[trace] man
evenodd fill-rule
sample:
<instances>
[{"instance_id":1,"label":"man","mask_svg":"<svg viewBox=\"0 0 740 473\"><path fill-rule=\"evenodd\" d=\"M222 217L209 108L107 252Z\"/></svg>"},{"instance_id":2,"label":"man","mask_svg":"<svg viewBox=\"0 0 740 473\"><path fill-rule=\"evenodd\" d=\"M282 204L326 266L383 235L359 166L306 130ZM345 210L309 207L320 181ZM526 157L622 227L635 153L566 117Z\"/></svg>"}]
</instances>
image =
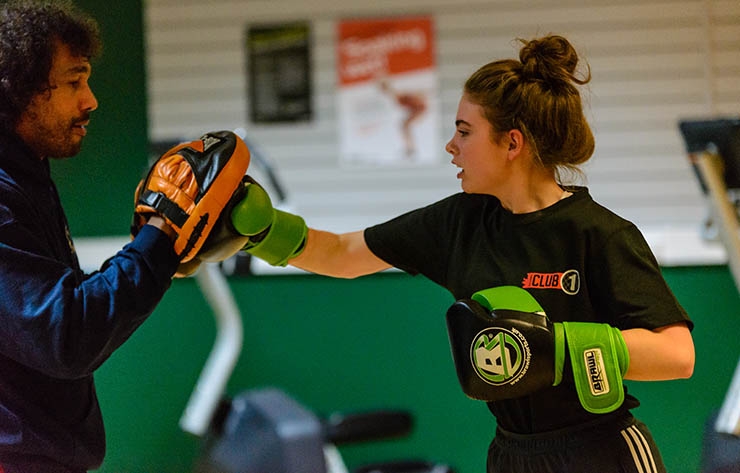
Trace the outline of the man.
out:
<instances>
[{"instance_id":1,"label":"man","mask_svg":"<svg viewBox=\"0 0 740 473\"><path fill-rule=\"evenodd\" d=\"M92 60L101 48L96 23L66 3L12 2L0 7L0 472L80 473L101 466L105 451L105 436L92 373L147 319L169 286L173 275L185 258L173 245L181 233L155 211L137 215L139 223L133 241L104 263L99 272L87 275L81 271L57 191L51 177L49 160L74 156L79 152L91 117L98 104L88 82Z\"/></svg>"}]
</instances>

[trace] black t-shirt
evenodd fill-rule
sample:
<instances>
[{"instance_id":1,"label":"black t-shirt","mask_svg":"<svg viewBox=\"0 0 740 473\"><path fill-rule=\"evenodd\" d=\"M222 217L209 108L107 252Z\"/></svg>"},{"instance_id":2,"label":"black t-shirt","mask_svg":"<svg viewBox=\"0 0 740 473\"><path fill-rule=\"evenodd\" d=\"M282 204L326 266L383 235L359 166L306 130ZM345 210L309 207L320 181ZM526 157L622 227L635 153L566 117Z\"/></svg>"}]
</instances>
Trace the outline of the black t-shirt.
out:
<instances>
[{"instance_id":1,"label":"black t-shirt","mask_svg":"<svg viewBox=\"0 0 740 473\"><path fill-rule=\"evenodd\" d=\"M469 298L475 292L486 288L508 285L523 287L535 297L553 322L576 321L607 323L620 329L639 328L651 329L683 321L692 327L692 323L663 279L658 263L636 226L593 201L586 187L573 187L573 195L539 211L525 214L514 214L503 208L497 198L486 195L460 193L364 230L365 240L371 251L386 262L411 274L421 274L450 291L455 299ZM582 409L569 370L565 370L563 383L522 398L488 404L501 427L509 431L523 433L544 432L585 422L597 416ZM621 409L632 409L640 404L629 393Z\"/></svg>"}]
</instances>

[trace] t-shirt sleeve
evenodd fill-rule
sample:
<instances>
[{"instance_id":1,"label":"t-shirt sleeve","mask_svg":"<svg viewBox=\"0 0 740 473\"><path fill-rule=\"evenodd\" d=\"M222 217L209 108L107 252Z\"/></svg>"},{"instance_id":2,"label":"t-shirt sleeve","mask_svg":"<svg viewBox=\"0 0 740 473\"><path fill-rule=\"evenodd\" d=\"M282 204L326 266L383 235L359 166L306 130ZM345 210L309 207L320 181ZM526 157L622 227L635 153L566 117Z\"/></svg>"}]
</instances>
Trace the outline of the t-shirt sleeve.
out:
<instances>
[{"instance_id":1,"label":"t-shirt sleeve","mask_svg":"<svg viewBox=\"0 0 740 473\"><path fill-rule=\"evenodd\" d=\"M453 235L453 230L456 226L453 221L457 194L425 207L414 210L377 225L367 228L364 232L365 241L371 251L385 262L412 275L422 274L438 284L444 285L446 264Z\"/></svg>"},{"instance_id":2,"label":"t-shirt sleeve","mask_svg":"<svg viewBox=\"0 0 740 473\"><path fill-rule=\"evenodd\" d=\"M592 283L595 292L594 303L598 313L604 314L606 319L621 329L640 328L653 329L680 322L686 322L689 328L693 330L693 323L669 287L662 274L658 263L643 236L635 226L631 224L622 228L610 235L599 255L593 259L595 266L589 273L598 275ZM610 301L603 304L599 301Z\"/></svg>"}]
</instances>

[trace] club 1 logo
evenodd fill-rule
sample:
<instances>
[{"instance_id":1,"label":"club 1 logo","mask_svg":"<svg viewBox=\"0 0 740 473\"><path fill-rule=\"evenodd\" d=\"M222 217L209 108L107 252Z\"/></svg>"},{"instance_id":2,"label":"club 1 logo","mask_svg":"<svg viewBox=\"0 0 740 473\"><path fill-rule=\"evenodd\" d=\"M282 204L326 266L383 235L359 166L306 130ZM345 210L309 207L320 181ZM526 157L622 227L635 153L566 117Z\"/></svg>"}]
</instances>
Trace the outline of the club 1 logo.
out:
<instances>
[{"instance_id":1,"label":"club 1 logo","mask_svg":"<svg viewBox=\"0 0 740 473\"><path fill-rule=\"evenodd\" d=\"M530 363L531 353L526 339L521 332L514 328L510 330L497 327L482 330L474 337L470 351L471 361L477 375L486 383L496 386L516 383L526 372Z\"/></svg>"}]
</instances>

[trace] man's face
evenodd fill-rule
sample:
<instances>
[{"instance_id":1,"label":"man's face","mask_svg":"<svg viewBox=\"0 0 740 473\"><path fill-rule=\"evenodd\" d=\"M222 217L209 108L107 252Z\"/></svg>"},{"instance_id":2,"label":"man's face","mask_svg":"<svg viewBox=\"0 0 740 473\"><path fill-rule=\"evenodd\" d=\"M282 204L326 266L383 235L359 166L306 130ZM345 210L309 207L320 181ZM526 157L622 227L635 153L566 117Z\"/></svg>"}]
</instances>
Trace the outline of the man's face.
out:
<instances>
[{"instance_id":1,"label":"man's face","mask_svg":"<svg viewBox=\"0 0 740 473\"><path fill-rule=\"evenodd\" d=\"M80 151L90 113L97 108L98 103L88 83L91 72L91 66L87 58L72 55L67 45L59 44L54 55L49 76L50 89L37 94L22 114L16 128L17 133L39 158L61 158L74 156Z\"/></svg>"}]
</instances>

